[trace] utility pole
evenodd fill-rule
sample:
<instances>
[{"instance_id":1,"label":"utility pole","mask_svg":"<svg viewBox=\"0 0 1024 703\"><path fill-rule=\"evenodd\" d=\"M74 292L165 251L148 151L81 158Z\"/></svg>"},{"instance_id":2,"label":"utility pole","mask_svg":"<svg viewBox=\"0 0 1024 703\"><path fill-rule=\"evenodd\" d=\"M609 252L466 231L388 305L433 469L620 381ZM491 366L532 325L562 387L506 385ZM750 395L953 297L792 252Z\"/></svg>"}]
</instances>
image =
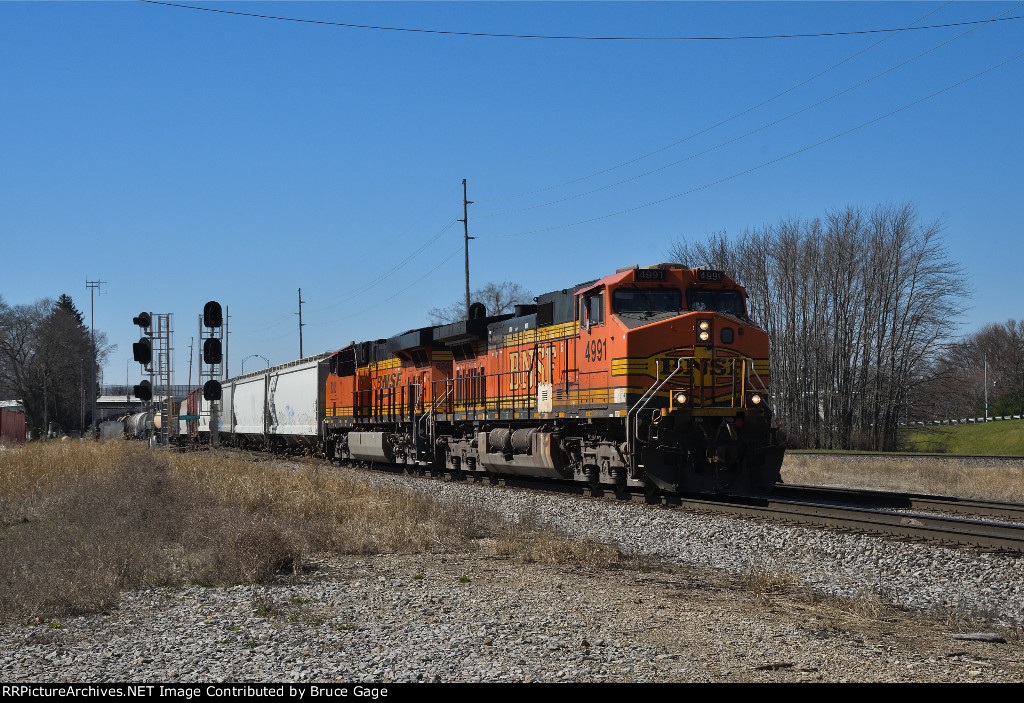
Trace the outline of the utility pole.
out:
<instances>
[{"instance_id":1,"label":"utility pole","mask_svg":"<svg viewBox=\"0 0 1024 703\"><path fill-rule=\"evenodd\" d=\"M303 302L301 295L301 288L298 289L299 307L298 309L299 327L300 359L303 358L303 352L302 329L303 325L302 320L302 306Z\"/></svg>"},{"instance_id":2,"label":"utility pole","mask_svg":"<svg viewBox=\"0 0 1024 703\"><path fill-rule=\"evenodd\" d=\"M988 417L989 403L988 399L987 362L987 354L984 358L984 376L983 380L984 386L984 393L985 415L984 421L987 423L988 421Z\"/></svg>"},{"instance_id":3,"label":"utility pole","mask_svg":"<svg viewBox=\"0 0 1024 703\"><path fill-rule=\"evenodd\" d=\"M465 270L465 295L466 319L469 320L470 296L469 271L469 240L476 238L468 236L468 205L473 203L467 200L467 179L462 180L464 195L464 216L461 220L464 224L464 248Z\"/></svg>"},{"instance_id":4,"label":"utility pole","mask_svg":"<svg viewBox=\"0 0 1024 703\"><path fill-rule=\"evenodd\" d=\"M187 388L191 391L192 376L193 351L194 343L194 336L190 340L190 350L189 373L189 377L188 384Z\"/></svg>"},{"instance_id":5,"label":"utility pole","mask_svg":"<svg viewBox=\"0 0 1024 703\"><path fill-rule=\"evenodd\" d=\"M85 409L84 376L84 359L80 359L80 378L81 410L80 429L81 437L85 438L85 427L84 423Z\"/></svg>"},{"instance_id":6,"label":"utility pole","mask_svg":"<svg viewBox=\"0 0 1024 703\"><path fill-rule=\"evenodd\" d=\"M97 425L96 409L96 353L94 329L94 294L98 289L102 295L101 287L105 282L99 280L90 282L87 278L86 285L90 292L90 312L91 316L90 325L90 330L91 348L90 352L91 378L91 386L90 395L92 399L92 413L91 418L93 427Z\"/></svg>"}]
</instances>

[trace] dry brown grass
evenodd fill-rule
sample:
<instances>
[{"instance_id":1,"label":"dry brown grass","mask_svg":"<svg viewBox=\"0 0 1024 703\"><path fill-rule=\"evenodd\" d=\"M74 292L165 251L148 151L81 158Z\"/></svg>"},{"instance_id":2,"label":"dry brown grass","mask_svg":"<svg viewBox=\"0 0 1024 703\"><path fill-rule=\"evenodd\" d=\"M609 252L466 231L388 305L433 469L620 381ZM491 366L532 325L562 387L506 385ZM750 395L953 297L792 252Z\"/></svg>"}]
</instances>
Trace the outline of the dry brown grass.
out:
<instances>
[{"instance_id":1,"label":"dry brown grass","mask_svg":"<svg viewBox=\"0 0 1024 703\"><path fill-rule=\"evenodd\" d=\"M401 488L380 488L341 473L304 465L293 468L277 463L249 461L240 456L204 453L174 454L123 443L63 442L0 452L0 620L97 611L113 606L121 589L152 585L240 583L266 581L298 570L306 553L327 551L352 554L468 549L481 534L481 516L452 505L429 500Z\"/></svg>"},{"instance_id":2,"label":"dry brown grass","mask_svg":"<svg viewBox=\"0 0 1024 703\"><path fill-rule=\"evenodd\" d=\"M762 605L780 596L790 596L804 588L798 576L784 568L762 561L750 565L747 571L739 576L740 586L753 598Z\"/></svg>"},{"instance_id":3,"label":"dry brown grass","mask_svg":"<svg viewBox=\"0 0 1024 703\"><path fill-rule=\"evenodd\" d=\"M249 459L240 454L220 454L212 456L204 451L174 455L171 460L176 473L227 502L237 502L247 514L264 516L301 533L307 550L360 554L429 550L438 551L463 547L480 533L480 516L458 505L429 499L404 486L380 486L364 480L357 474L338 471L316 464L286 464Z\"/></svg>"},{"instance_id":4,"label":"dry brown grass","mask_svg":"<svg viewBox=\"0 0 1024 703\"><path fill-rule=\"evenodd\" d=\"M945 458L939 460L913 459L857 457L787 454L782 470L782 479L788 483L815 484L867 489L912 492L994 500L1024 501L1024 470L1017 465L996 462L986 463L978 460L962 461Z\"/></svg>"},{"instance_id":5,"label":"dry brown grass","mask_svg":"<svg viewBox=\"0 0 1024 703\"><path fill-rule=\"evenodd\" d=\"M490 543L487 551L495 555L511 559L519 563L533 563L551 565L571 566L590 569L600 569L617 567L633 561L613 546L588 539L571 540L551 530L529 529L517 528L506 532Z\"/></svg>"}]
</instances>

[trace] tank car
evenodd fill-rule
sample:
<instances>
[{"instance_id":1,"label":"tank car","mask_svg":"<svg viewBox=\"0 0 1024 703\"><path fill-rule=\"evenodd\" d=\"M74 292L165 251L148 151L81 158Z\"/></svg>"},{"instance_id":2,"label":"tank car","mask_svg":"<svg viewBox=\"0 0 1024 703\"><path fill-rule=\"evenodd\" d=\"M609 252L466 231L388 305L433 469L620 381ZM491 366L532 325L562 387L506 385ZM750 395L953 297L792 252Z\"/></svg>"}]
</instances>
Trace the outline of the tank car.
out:
<instances>
[{"instance_id":1,"label":"tank car","mask_svg":"<svg viewBox=\"0 0 1024 703\"><path fill-rule=\"evenodd\" d=\"M387 339L354 343L320 361L320 430L323 451L329 458L394 463L468 473L541 477L615 489L641 486L652 492L761 492L778 482L784 448L771 416L768 336L748 317L745 290L720 271L661 264L649 267L628 267L606 277L538 296L534 305L518 306L513 314L489 316L475 303L466 321L421 328Z\"/></svg>"}]
</instances>

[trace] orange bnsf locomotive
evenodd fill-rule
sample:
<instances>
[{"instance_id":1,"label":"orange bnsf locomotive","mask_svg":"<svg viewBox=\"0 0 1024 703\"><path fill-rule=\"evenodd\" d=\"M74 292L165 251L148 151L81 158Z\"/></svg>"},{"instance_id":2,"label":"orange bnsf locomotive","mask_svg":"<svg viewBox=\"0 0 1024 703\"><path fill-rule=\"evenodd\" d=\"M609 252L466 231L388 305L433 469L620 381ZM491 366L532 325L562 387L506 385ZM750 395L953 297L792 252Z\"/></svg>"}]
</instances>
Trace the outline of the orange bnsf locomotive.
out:
<instances>
[{"instance_id":1,"label":"orange bnsf locomotive","mask_svg":"<svg viewBox=\"0 0 1024 703\"><path fill-rule=\"evenodd\" d=\"M468 319L451 324L413 330L390 339L352 344L320 362L319 410L322 447L328 458L390 463L488 475L516 475L582 482L610 489L645 487L652 492L765 491L778 482L784 449L769 408L769 343L767 334L747 317L745 290L721 272L662 263L648 268L631 267L604 278L539 296L535 305L518 305L514 314L487 317L482 305L472 305Z\"/></svg>"}]
</instances>

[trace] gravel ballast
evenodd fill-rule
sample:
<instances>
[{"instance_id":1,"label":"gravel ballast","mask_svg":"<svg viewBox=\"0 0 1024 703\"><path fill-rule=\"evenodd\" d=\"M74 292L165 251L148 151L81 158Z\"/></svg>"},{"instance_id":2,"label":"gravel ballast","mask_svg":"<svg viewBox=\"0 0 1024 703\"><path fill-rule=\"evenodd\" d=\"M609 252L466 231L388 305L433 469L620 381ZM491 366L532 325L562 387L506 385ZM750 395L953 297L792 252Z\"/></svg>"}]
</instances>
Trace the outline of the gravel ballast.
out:
<instances>
[{"instance_id":1,"label":"gravel ballast","mask_svg":"<svg viewBox=\"0 0 1024 703\"><path fill-rule=\"evenodd\" d=\"M314 568L279 585L141 590L125 594L119 607L110 613L6 627L0 647L0 679L6 682L175 681L366 681L1024 681L1024 650L1019 633L1024 622L1024 561L1016 556L889 540L879 537L478 485L456 484L369 473L368 480L407 484L443 499L471 503L521 522L616 545L626 553L649 557L645 568L592 569L523 564L485 554L334 556L313 561Z\"/></svg>"}]
</instances>

